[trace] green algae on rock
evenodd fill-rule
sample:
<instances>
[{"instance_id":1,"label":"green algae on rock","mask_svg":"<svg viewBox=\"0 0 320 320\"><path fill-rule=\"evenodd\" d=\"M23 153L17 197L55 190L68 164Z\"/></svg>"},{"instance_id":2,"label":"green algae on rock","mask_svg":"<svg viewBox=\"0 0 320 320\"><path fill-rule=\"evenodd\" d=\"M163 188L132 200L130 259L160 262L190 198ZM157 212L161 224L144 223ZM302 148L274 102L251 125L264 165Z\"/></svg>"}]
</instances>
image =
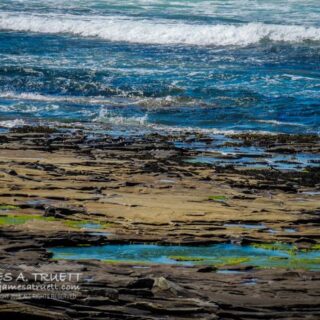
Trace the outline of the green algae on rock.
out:
<instances>
[{"instance_id":1,"label":"green algae on rock","mask_svg":"<svg viewBox=\"0 0 320 320\"><path fill-rule=\"evenodd\" d=\"M0 225L19 225L24 224L29 221L36 220L41 220L50 222L51 221L55 221L57 220L52 217L44 217L40 215L24 215L20 214L22 215L13 215L7 216L9 215L4 216L0 216Z\"/></svg>"},{"instance_id":2,"label":"green algae on rock","mask_svg":"<svg viewBox=\"0 0 320 320\"><path fill-rule=\"evenodd\" d=\"M246 257L222 257L222 258L217 261L219 262L212 264L216 267L229 266L233 266L245 264L250 263L248 262L252 261L252 258Z\"/></svg>"},{"instance_id":3,"label":"green algae on rock","mask_svg":"<svg viewBox=\"0 0 320 320\"><path fill-rule=\"evenodd\" d=\"M167 258L177 261L204 261L205 259L206 258L197 257L181 256L170 256Z\"/></svg>"},{"instance_id":4,"label":"green algae on rock","mask_svg":"<svg viewBox=\"0 0 320 320\"><path fill-rule=\"evenodd\" d=\"M5 204L0 204L0 211L3 210L16 210L20 208L21 207L13 205Z\"/></svg>"},{"instance_id":5,"label":"green algae on rock","mask_svg":"<svg viewBox=\"0 0 320 320\"><path fill-rule=\"evenodd\" d=\"M67 226L72 228L81 229L92 229L94 230L103 229L110 226L110 224L97 222L98 221L86 220L64 220L63 223Z\"/></svg>"},{"instance_id":6,"label":"green algae on rock","mask_svg":"<svg viewBox=\"0 0 320 320\"><path fill-rule=\"evenodd\" d=\"M211 195L213 196L209 196L208 199L208 200L212 201L223 202L227 200L228 200L227 196L221 195Z\"/></svg>"}]
</instances>

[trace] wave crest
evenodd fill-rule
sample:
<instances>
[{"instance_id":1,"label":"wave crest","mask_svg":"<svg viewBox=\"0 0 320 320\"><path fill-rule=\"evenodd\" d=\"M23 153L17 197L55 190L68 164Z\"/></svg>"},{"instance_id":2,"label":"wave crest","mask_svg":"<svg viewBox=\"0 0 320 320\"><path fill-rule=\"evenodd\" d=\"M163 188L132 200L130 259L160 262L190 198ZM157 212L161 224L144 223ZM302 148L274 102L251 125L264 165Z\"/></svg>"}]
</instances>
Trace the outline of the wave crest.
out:
<instances>
[{"instance_id":1,"label":"wave crest","mask_svg":"<svg viewBox=\"0 0 320 320\"><path fill-rule=\"evenodd\" d=\"M0 128L13 128L18 126L22 126L26 124L24 120L22 119L15 119L11 120L6 120L0 121Z\"/></svg>"},{"instance_id":2,"label":"wave crest","mask_svg":"<svg viewBox=\"0 0 320 320\"><path fill-rule=\"evenodd\" d=\"M96 37L110 41L119 41L136 43L159 44L167 45L172 44L229 46L227 45L244 46L257 43L264 39L272 41L281 41L297 43L305 41L320 41L320 29L315 27L309 27L294 25L281 25L257 23L251 23L240 25L196 25L174 22L169 23L159 20L154 21L148 20L135 20L118 17L84 16L62 15L29 15L9 13L0 13L0 30L24 31L29 32L55 34L70 34L83 37Z\"/></svg>"},{"instance_id":3,"label":"wave crest","mask_svg":"<svg viewBox=\"0 0 320 320\"><path fill-rule=\"evenodd\" d=\"M109 123L107 124L118 125L134 125L138 126L145 125L148 119L148 115L147 113L141 116L135 116L127 117L116 114L109 110L104 108L101 108L98 116L92 120L94 121L92 122Z\"/></svg>"}]
</instances>

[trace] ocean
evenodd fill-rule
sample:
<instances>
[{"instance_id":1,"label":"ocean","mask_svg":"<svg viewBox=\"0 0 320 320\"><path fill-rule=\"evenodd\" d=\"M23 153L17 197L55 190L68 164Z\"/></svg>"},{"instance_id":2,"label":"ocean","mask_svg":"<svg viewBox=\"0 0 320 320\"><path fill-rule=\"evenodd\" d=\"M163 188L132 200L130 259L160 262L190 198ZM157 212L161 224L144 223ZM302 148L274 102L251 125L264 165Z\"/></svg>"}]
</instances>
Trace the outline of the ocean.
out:
<instances>
[{"instance_id":1,"label":"ocean","mask_svg":"<svg viewBox=\"0 0 320 320\"><path fill-rule=\"evenodd\" d=\"M156 130L165 133L191 130L212 133L242 132L246 131L288 133L320 133L320 0L271 0L267 1L251 0L192 0L134 0L130 1L80 0L0 0L0 128L6 128L26 124L51 124L62 123L71 127L80 126L140 132Z\"/></svg>"}]
</instances>

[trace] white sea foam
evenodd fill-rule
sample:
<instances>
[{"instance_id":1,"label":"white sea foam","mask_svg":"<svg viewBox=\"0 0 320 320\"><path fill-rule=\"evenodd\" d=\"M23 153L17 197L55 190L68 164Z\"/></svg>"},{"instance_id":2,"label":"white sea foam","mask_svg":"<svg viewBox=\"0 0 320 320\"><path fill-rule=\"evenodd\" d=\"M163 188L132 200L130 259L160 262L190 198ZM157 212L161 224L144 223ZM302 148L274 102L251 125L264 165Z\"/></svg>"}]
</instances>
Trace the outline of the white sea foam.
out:
<instances>
[{"instance_id":1,"label":"white sea foam","mask_svg":"<svg viewBox=\"0 0 320 320\"><path fill-rule=\"evenodd\" d=\"M61 96L45 95L37 93L26 93L28 92L22 93L18 93L11 91L2 91L4 92L0 92L0 98L3 98L17 100L23 99L22 100L36 101L43 102L60 102L79 103L92 104L107 103L111 101L102 97L87 97L65 96Z\"/></svg>"},{"instance_id":2,"label":"white sea foam","mask_svg":"<svg viewBox=\"0 0 320 320\"><path fill-rule=\"evenodd\" d=\"M304 124L292 122L286 122L275 120L256 120L256 122L263 123L278 125L282 125L295 126L305 126Z\"/></svg>"},{"instance_id":3,"label":"white sea foam","mask_svg":"<svg viewBox=\"0 0 320 320\"><path fill-rule=\"evenodd\" d=\"M235 130L226 130L214 128L206 129L207 128L192 127L174 126L170 126L155 124L148 124L148 127L153 129L153 130L166 132L175 133L180 133L193 132L207 134L235 134L240 132L241 131Z\"/></svg>"},{"instance_id":4,"label":"white sea foam","mask_svg":"<svg viewBox=\"0 0 320 320\"><path fill-rule=\"evenodd\" d=\"M87 96L89 97L83 96L84 97L78 96L63 96L45 95L38 93L29 93L25 92L19 93L12 91L4 91L0 93L0 98L8 99L13 100L18 100L42 102L70 103L89 105L104 104L116 106L126 106L130 103L135 104L139 104L140 99L139 101L131 100L124 95L124 97L114 97L110 99L100 96ZM14 110L14 106L8 106L8 110ZM5 105L0 107L4 110ZM49 111L53 107L49 107Z\"/></svg>"},{"instance_id":5,"label":"white sea foam","mask_svg":"<svg viewBox=\"0 0 320 320\"><path fill-rule=\"evenodd\" d=\"M213 45L218 46L224 46L228 45L243 46L253 44L265 39L273 41L300 42L308 40L315 41L320 41L320 28L297 25L281 25L257 23L250 23L239 25L229 25L221 24L215 25L203 24L190 24L174 21L170 22L163 20L136 20L120 17L84 16L50 14L52 15L34 15L18 14L5 12L0 14L0 30L24 31L29 32L55 34L70 34L83 37L96 37L111 41L120 41L136 43L161 44Z\"/></svg>"},{"instance_id":6,"label":"white sea foam","mask_svg":"<svg viewBox=\"0 0 320 320\"><path fill-rule=\"evenodd\" d=\"M36 93L18 93L11 91L6 91L4 92L0 92L0 96L1 98L16 99L21 99L35 101L64 101L65 99L64 97L60 97L48 96Z\"/></svg>"},{"instance_id":7,"label":"white sea foam","mask_svg":"<svg viewBox=\"0 0 320 320\"><path fill-rule=\"evenodd\" d=\"M234 130L211 128L188 127L180 126L171 126L154 123L149 121L147 113L141 116L137 116L127 117L118 115L111 111L102 107L97 117L92 121L95 123L106 123L114 125L127 126L133 126L137 127L141 126L141 130L149 130L174 134L189 132L194 132L206 134L235 134L243 131L238 130ZM267 131L259 131L260 134L265 133L274 134ZM251 132L250 130L246 132ZM257 131L252 131L253 132Z\"/></svg>"},{"instance_id":8,"label":"white sea foam","mask_svg":"<svg viewBox=\"0 0 320 320\"><path fill-rule=\"evenodd\" d=\"M115 114L115 113L107 109L103 108L101 108L97 117L93 119L94 122L107 123L109 123L115 125L145 125L148 119L148 114L144 114L143 116L137 116L127 117Z\"/></svg>"},{"instance_id":9,"label":"white sea foam","mask_svg":"<svg viewBox=\"0 0 320 320\"><path fill-rule=\"evenodd\" d=\"M38 93L29 93L25 92L19 93L12 91L0 91L0 98L15 100L19 100L43 102L72 103L90 105L109 105L121 107L130 104L140 106L151 109L170 107L188 106L188 105L192 106L196 104L204 106L205 104L203 101L195 99L180 97L169 96L153 98L140 96L131 97L129 93L121 92L121 95L108 98L101 96L85 96L81 97L77 96L63 96L45 95Z\"/></svg>"},{"instance_id":10,"label":"white sea foam","mask_svg":"<svg viewBox=\"0 0 320 320\"><path fill-rule=\"evenodd\" d=\"M25 125L25 121L22 119L15 119L13 120L6 120L0 121L0 127L7 128L13 128L18 126L22 126Z\"/></svg>"}]
</instances>

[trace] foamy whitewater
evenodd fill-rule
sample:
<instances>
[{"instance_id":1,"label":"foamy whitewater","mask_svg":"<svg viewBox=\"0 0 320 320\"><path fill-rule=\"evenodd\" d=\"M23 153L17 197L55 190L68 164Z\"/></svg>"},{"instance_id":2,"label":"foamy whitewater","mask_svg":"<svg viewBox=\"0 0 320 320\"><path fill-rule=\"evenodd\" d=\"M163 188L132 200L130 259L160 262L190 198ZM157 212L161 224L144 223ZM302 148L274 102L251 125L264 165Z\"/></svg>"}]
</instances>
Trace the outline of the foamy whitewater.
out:
<instances>
[{"instance_id":1,"label":"foamy whitewater","mask_svg":"<svg viewBox=\"0 0 320 320\"><path fill-rule=\"evenodd\" d=\"M190 24L173 21L169 23L165 20L154 21L145 19L137 20L119 17L86 16L66 15L37 15L5 14L0 14L0 29L6 30L41 33L48 34L67 34L85 37L97 37L105 40L137 43L154 44L174 44L228 46L226 45L244 46L260 42L261 40L280 41L296 43L307 41L320 41L320 29L315 27L307 27L296 25L281 25L257 23L237 24L219 24L215 25L207 24Z\"/></svg>"},{"instance_id":2,"label":"foamy whitewater","mask_svg":"<svg viewBox=\"0 0 320 320\"><path fill-rule=\"evenodd\" d=\"M45 122L91 125L107 124L116 128L120 127L162 131L197 130L215 133L241 131L281 132L298 133L302 132L319 133L320 121L319 107L320 95L320 4L318 0L272 0L263 2L256 0L197 1L139 0L126 1L82 0L65 1L61 0L2 0L0 4L0 127L6 128L30 123Z\"/></svg>"}]
</instances>

